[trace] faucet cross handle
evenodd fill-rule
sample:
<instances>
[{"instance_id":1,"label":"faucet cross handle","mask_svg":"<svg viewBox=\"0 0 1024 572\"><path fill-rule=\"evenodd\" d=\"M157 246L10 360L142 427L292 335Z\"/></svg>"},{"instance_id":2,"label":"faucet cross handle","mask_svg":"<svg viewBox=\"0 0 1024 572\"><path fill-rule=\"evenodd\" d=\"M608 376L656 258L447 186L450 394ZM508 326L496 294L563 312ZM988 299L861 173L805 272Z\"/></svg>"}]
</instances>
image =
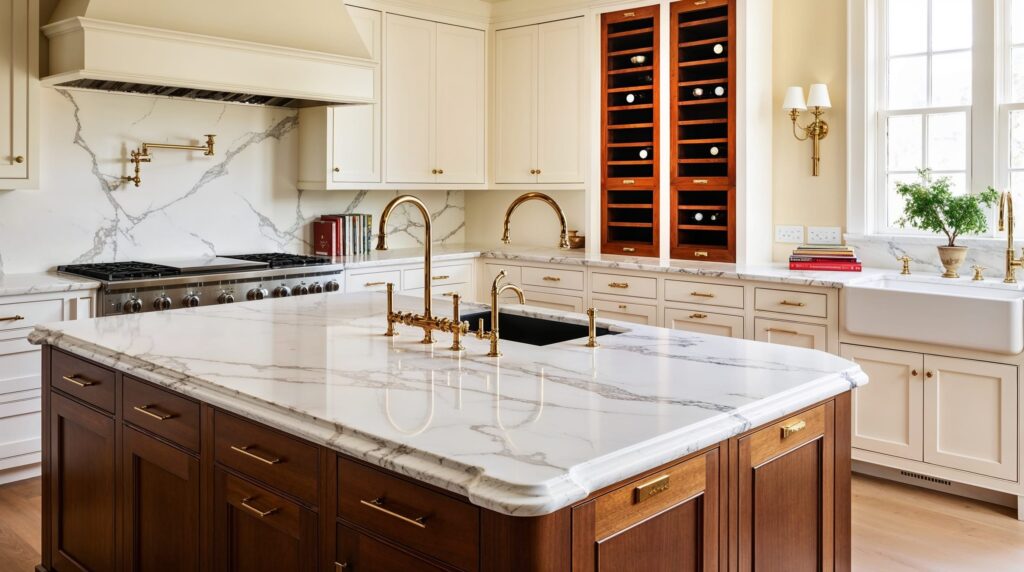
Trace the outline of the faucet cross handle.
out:
<instances>
[{"instance_id":1,"label":"faucet cross handle","mask_svg":"<svg viewBox=\"0 0 1024 572\"><path fill-rule=\"evenodd\" d=\"M909 256L905 255L896 259L901 262L902 262L902 266L901 275L910 275L911 273L910 267L910 263L912 259Z\"/></svg>"},{"instance_id":2,"label":"faucet cross handle","mask_svg":"<svg viewBox=\"0 0 1024 572\"><path fill-rule=\"evenodd\" d=\"M983 273L986 268L982 266L978 265L973 265L972 268L974 272L972 279L974 281L983 281L984 277Z\"/></svg>"}]
</instances>

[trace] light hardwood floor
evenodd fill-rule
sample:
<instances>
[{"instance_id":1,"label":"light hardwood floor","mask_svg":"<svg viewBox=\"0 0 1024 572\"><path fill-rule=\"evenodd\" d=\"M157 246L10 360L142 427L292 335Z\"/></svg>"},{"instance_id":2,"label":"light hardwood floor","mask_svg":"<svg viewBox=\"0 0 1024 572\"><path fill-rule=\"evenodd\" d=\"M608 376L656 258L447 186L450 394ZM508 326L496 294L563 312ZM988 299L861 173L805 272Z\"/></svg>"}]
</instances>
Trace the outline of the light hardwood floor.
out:
<instances>
[{"instance_id":1,"label":"light hardwood floor","mask_svg":"<svg viewBox=\"0 0 1024 572\"><path fill-rule=\"evenodd\" d=\"M1010 509L861 475L853 475L853 567L857 572L940 571L1024 571L1024 522L1017 521ZM33 479L0 487L0 569L30 572L39 561L40 541L40 479Z\"/></svg>"}]
</instances>

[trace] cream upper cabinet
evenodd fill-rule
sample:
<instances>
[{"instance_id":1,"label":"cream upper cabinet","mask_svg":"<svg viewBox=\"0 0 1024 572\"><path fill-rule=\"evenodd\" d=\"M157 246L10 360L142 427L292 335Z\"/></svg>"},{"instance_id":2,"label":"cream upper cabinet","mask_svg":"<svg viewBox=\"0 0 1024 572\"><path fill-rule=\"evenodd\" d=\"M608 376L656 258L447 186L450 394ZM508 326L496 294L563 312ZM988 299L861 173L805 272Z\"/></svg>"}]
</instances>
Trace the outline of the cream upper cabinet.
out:
<instances>
[{"instance_id":1,"label":"cream upper cabinet","mask_svg":"<svg viewBox=\"0 0 1024 572\"><path fill-rule=\"evenodd\" d=\"M955 358L926 355L924 359L924 461L930 463L1012 481L1017 480L1018 370L1015 366Z\"/></svg>"},{"instance_id":2,"label":"cream upper cabinet","mask_svg":"<svg viewBox=\"0 0 1024 572\"><path fill-rule=\"evenodd\" d=\"M853 391L852 416L853 420L852 437L854 447L918 461L923 461L923 441L924 357L919 353L891 350L844 344L841 348L841 355L861 366L869 378L870 383Z\"/></svg>"},{"instance_id":3,"label":"cream upper cabinet","mask_svg":"<svg viewBox=\"0 0 1024 572\"><path fill-rule=\"evenodd\" d=\"M466 184L484 183L485 174L484 156L485 90L485 36L484 31L390 14L386 16L385 82L385 178L388 183L443 183Z\"/></svg>"},{"instance_id":4,"label":"cream upper cabinet","mask_svg":"<svg viewBox=\"0 0 1024 572\"><path fill-rule=\"evenodd\" d=\"M584 91L583 18L571 19L497 31L495 43L496 78L495 85L495 183L545 184L582 183L584 179Z\"/></svg>"},{"instance_id":5,"label":"cream upper cabinet","mask_svg":"<svg viewBox=\"0 0 1024 572\"><path fill-rule=\"evenodd\" d=\"M36 0L0 0L0 81L0 189L31 188L35 186L38 172L37 134L38 122L37 68L38 50L38 4Z\"/></svg>"}]
</instances>

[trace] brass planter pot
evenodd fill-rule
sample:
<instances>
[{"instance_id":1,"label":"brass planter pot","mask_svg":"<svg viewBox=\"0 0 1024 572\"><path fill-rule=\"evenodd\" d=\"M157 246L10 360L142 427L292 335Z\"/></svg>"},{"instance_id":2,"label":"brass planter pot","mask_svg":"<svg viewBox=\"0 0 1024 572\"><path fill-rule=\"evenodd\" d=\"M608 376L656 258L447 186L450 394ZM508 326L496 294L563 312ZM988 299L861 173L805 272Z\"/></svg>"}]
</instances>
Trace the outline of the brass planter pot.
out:
<instances>
[{"instance_id":1,"label":"brass planter pot","mask_svg":"<svg viewBox=\"0 0 1024 572\"><path fill-rule=\"evenodd\" d=\"M939 246L938 249L940 259L945 269L945 273L941 277L948 278L959 278L958 270L965 260L968 248L960 246Z\"/></svg>"}]
</instances>

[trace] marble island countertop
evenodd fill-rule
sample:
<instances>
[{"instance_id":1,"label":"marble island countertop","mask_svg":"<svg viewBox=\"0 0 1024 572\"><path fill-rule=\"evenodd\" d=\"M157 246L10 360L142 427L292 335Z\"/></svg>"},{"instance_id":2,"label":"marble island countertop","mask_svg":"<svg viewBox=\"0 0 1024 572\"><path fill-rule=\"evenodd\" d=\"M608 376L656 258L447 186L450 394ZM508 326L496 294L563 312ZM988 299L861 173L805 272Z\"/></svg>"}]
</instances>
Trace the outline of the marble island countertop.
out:
<instances>
[{"instance_id":1,"label":"marble island countertop","mask_svg":"<svg viewBox=\"0 0 1024 572\"><path fill-rule=\"evenodd\" d=\"M383 337L385 298L381 293L306 296L239 304L41 325L29 336L32 342L49 344L366 461L468 497L474 504L506 514L528 516L550 513L585 497L590 493L867 382L858 365L824 352L608 321L619 334L599 338L602 346L594 351L577 340L541 347L502 341L503 358L486 358L487 341L469 337L461 354L449 352L447 334L431 347L420 344L421 331L402 326L398 338ZM585 316L512 306L507 310L584 323ZM422 300L399 296L397 309L419 311ZM438 303L438 316L448 309Z\"/></svg>"}]
</instances>

